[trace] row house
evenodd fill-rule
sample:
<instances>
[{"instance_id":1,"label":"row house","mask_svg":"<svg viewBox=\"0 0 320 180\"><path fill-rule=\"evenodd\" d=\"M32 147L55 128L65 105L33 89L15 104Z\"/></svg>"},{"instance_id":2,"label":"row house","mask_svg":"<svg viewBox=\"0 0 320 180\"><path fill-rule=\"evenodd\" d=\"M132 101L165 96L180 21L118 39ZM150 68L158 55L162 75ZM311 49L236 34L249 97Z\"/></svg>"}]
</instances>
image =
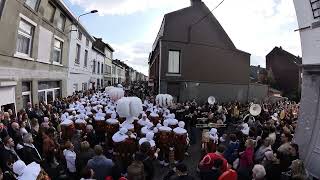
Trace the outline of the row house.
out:
<instances>
[{"instance_id":1,"label":"row house","mask_svg":"<svg viewBox=\"0 0 320 180\"><path fill-rule=\"evenodd\" d=\"M105 86L111 86L112 84L112 75L111 71L112 67L113 54L114 50L109 44L105 43L105 52L106 56L105 61L104 82Z\"/></svg>"},{"instance_id":2,"label":"row house","mask_svg":"<svg viewBox=\"0 0 320 180\"><path fill-rule=\"evenodd\" d=\"M91 78L92 74L91 58L94 54L92 49L92 45L95 40L79 22L77 25L73 25L71 30L69 34L70 38L69 64L68 73L68 96L72 95L75 91L84 91L90 89L92 86Z\"/></svg>"},{"instance_id":3,"label":"row house","mask_svg":"<svg viewBox=\"0 0 320 180\"><path fill-rule=\"evenodd\" d=\"M154 94L163 93L171 94L177 102L183 102L187 100L194 99L198 102L205 102L209 96L215 96L219 102L224 102L237 100L243 102L248 100L249 84L249 78L250 54L236 48L234 44L219 22L211 12L209 8L200 0L190 0L191 6L172 12L165 15L149 56L149 69L150 85L153 85L153 90Z\"/></svg>"},{"instance_id":4,"label":"row house","mask_svg":"<svg viewBox=\"0 0 320 180\"><path fill-rule=\"evenodd\" d=\"M92 81L95 85L92 87L100 89L106 86L108 86L112 84L112 76L111 72L112 66L112 61L114 49L108 44L104 42L103 42L102 38L95 38L95 40L93 44L93 48L94 52L92 58L93 69L92 71L93 75L92 77Z\"/></svg>"},{"instance_id":5,"label":"row house","mask_svg":"<svg viewBox=\"0 0 320 180\"><path fill-rule=\"evenodd\" d=\"M117 84L121 84L125 82L126 78L125 73L126 75L126 71L124 63L117 59L112 61L112 75L113 81L112 83L113 85Z\"/></svg>"},{"instance_id":6,"label":"row house","mask_svg":"<svg viewBox=\"0 0 320 180\"><path fill-rule=\"evenodd\" d=\"M103 46L100 45L100 43L99 39L95 39L97 40L93 43L92 51L93 50L91 58L92 64L92 73L91 80L90 80L92 85L91 88L94 89L99 89L103 87L104 87L104 68L105 54Z\"/></svg>"},{"instance_id":7,"label":"row house","mask_svg":"<svg viewBox=\"0 0 320 180\"><path fill-rule=\"evenodd\" d=\"M302 73L301 98L300 107L300 112L295 135L295 141L299 146L300 159L304 160L305 166L309 174L317 179L320 179L320 173L319 169L320 165L320 135L319 106L320 90L319 92L320 82L320 49L319 51L320 43L320 0L294 0L294 3L299 27L297 29L300 33L302 52L302 63L301 67Z\"/></svg>"},{"instance_id":8,"label":"row house","mask_svg":"<svg viewBox=\"0 0 320 180\"><path fill-rule=\"evenodd\" d=\"M0 98L0 107L5 110L9 109L16 110L26 107L28 102L35 104L43 103L46 104L51 102L58 98L69 96L78 91L92 89L100 89L106 86L125 82L128 70L128 66L118 60L113 60L113 55L114 49L107 43L103 42L101 38L96 38L91 35L62 0L0 0L0 40Z\"/></svg>"},{"instance_id":9,"label":"row house","mask_svg":"<svg viewBox=\"0 0 320 180\"><path fill-rule=\"evenodd\" d=\"M0 107L6 109L20 109L26 106L29 101L35 104L40 102L47 103L59 98L67 96L67 83L69 52L70 42L69 34L71 27L75 20L72 14L60 0L0 0L0 60Z\"/></svg>"},{"instance_id":10,"label":"row house","mask_svg":"<svg viewBox=\"0 0 320 180\"><path fill-rule=\"evenodd\" d=\"M274 88L281 91L284 96L294 100L299 101L301 81L301 76L300 67L303 60L298 56L296 56L286 51L280 46L273 48L271 52L267 54L266 59L266 68L268 76L269 84Z\"/></svg>"}]
</instances>

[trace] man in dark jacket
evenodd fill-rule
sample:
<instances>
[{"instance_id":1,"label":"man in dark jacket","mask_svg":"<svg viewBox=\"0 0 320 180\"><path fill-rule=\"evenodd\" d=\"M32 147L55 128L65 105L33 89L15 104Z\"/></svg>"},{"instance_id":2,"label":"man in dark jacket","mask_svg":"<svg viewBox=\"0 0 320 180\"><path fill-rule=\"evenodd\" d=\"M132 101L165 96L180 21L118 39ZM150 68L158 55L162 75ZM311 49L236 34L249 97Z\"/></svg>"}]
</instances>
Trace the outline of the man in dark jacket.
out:
<instances>
[{"instance_id":1,"label":"man in dark jacket","mask_svg":"<svg viewBox=\"0 0 320 180\"><path fill-rule=\"evenodd\" d=\"M164 179L167 180L195 180L194 176L188 175L188 169L186 165L182 163L176 165L175 170L173 170L170 172L168 174Z\"/></svg>"},{"instance_id":2,"label":"man in dark jacket","mask_svg":"<svg viewBox=\"0 0 320 180\"><path fill-rule=\"evenodd\" d=\"M41 156L38 150L33 144L33 139L32 134L27 134L23 137L24 145L23 143L23 147L20 151L21 157L22 159L27 165L33 162L40 164L42 160Z\"/></svg>"},{"instance_id":3,"label":"man in dark jacket","mask_svg":"<svg viewBox=\"0 0 320 180\"><path fill-rule=\"evenodd\" d=\"M5 171L7 171L11 169L8 164L8 162L10 159L14 162L20 159L20 158L16 152L15 147L14 141L11 137L7 136L8 137L4 138L3 143L4 144L3 148L0 149L0 162L1 168Z\"/></svg>"},{"instance_id":4,"label":"man in dark jacket","mask_svg":"<svg viewBox=\"0 0 320 180\"><path fill-rule=\"evenodd\" d=\"M112 168L114 165L113 161L111 159L107 159L103 154L103 148L99 145L97 145L94 147L95 155L92 159L88 161L87 166L92 169L95 173L95 178L98 180L105 180L106 177L112 175Z\"/></svg>"},{"instance_id":5,"label":"man in dark jacket","mask_svg":"<svg viewBox=\"0 0 320 180\"><path fill-rule=\"evenodd\" d=\"M152 180L154 176L154 167L152 161L153 160L149 157L149 153L151 149L151 146L149 142L145 142L141 144L140 148L140 152L138 152L140 157L139 159L141 160L144 166L144 172L146 179L147 180Z\"/></svg>"}]
</instances>

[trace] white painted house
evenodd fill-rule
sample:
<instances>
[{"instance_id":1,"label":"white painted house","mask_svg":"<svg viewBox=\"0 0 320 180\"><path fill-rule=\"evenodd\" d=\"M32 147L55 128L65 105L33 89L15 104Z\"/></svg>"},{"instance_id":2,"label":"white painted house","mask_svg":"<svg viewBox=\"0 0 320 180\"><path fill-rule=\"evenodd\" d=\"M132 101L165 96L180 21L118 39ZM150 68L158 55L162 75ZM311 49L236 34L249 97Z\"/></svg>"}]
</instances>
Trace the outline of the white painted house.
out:
<instances>
[{"instance_id":1,"label":"white painted house","mask_svg":"<svg viewBox=\"0 0 320 180\"><path fill-rule=\"evenodd\" d=\"M106 43L105 52L106 56L105 59L105 63L104 78L104 82L105 86L109 86L112 85L112 66L113 54L114 50L110 45Z\"/></svg>"},{"instance_id":2,"label":"white painted house","mask_svg":"<svg viewBox=\"0 0 320 180\"><path fill-rule=\"evenodd\" d=\"M94 39L86 30L85 28L80 25L78 27L74 26L72 31L70 33L70 44L69 57L68 80L68 95L72 95L76 91L86 90L90 89L90 82L92 75L91 58L90 58L93 54L92 47L92 43Z\"/></svg>"},{"instance_id":3,"label":"white painted house","mask_svg":"<svg viewBox=\"0 0 320 180\"><path fill-rule=\"evenodd\" d=\"M318 112L320 108L320 0L294 0L295 9L298 21L302 50L302 91L299 117L298 124L295 135L295 141L298 145L299 143L300 155L304 162L309 174L319 179L320 175L320 123L319 119L320 115Z\"/></svg>"},{"instance_id":4,"label":"white painted house","mask_svg":"<svg viewBox=\"0 0 320 180\"><path fill-rule=\"evenodd\" d=\"M95 40L92 47L92 54L91 58L92 64L92 75L91 79L92 89L94 85L95 90L96 89L100 89L105 87L104 80L104 71L106 54L105 53L105 42L104 44L101 38L95 38Z\"/></svg>"}]
</instances>

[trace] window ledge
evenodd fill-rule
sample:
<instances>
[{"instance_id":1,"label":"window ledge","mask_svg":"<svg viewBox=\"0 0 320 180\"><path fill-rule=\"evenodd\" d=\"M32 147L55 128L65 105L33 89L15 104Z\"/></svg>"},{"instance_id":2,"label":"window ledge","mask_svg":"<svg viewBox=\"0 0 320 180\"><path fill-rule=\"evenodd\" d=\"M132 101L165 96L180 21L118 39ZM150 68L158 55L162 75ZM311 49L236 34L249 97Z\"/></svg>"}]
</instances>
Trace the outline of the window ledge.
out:
<instances>
[{"instance_id":1,"label":"window ledge","mask_svg":"<svg viewBox=\"0 0 320 180\"><path fill-rule=\"evenodd\" d=\"M52 64L57 66L61 66L62 68L63 65L57 62L53 62Z\"/></svg>"},{"instance_id":2,"label":"window ledge","mask_svg":"<svg viewBox=\"0 0 320 180\"><path fill-rule=\"evenodd\" d=\"M18 52L14 54L14 57L27 60L34 61L34 58L32 58L24 54L20 53L19 54Z\"/></svg>"},{"instance_id":3,"label":"window ledge","mask_svg":"<svg viewBox=\"0 0 320 180\"><path fill-rule=\"evenodd\" d=\"M52 64L50 63L52 62L48 61L37 59L37 63L38 62L46 64Z\"/></svg>"},{"instance_id":4,"label":"window ledge","mask_svg":"<svg viewBox=\"0 0 320 180\"><path fill-rule=\"evenodd\" d=\"M171 73L166 73L166 76L178 77L182 77L181 76L180 72L179 74Z\"/></svg>"},{"instance_id":5,"label":"window ledge","mask_svg":"<svg viewBox=\"0 0 320 180\"><path fill-rule=\"evenodd\" d=\"M75 63L74 64L75 67L80 67L80 62L79 64Z\"/></svg>"}]
</instances>

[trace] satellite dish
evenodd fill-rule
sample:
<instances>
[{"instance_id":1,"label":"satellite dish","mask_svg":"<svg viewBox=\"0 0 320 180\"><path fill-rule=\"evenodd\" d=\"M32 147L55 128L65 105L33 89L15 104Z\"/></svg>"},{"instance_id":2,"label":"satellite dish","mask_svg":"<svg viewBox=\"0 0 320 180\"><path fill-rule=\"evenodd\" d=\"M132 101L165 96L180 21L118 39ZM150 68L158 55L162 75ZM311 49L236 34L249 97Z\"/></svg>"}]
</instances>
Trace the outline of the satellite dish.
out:
<instances>
[{"instance_id":1,"label":"satellite dish","mask_svg":"<svg viewBox=\"0 0 320 180\"><path fill-rule=\"evenodd\" d=\"M214 96L210 96L209 98L208 96L208 103L212 105L216 103L216 100Z\"/></svg>"},{"instance_id":2,"label":"satellite dish","mask_svg":"<svg viewBox=\"0 0 320 180\"><path fill-rule=\"evenodd\" d=\"M251 105L249 110L251 115L253 116L257 116L261 113L261 109L262 110L260 105L258 104L253 104Z\"/></svg>"}]
</instances>

